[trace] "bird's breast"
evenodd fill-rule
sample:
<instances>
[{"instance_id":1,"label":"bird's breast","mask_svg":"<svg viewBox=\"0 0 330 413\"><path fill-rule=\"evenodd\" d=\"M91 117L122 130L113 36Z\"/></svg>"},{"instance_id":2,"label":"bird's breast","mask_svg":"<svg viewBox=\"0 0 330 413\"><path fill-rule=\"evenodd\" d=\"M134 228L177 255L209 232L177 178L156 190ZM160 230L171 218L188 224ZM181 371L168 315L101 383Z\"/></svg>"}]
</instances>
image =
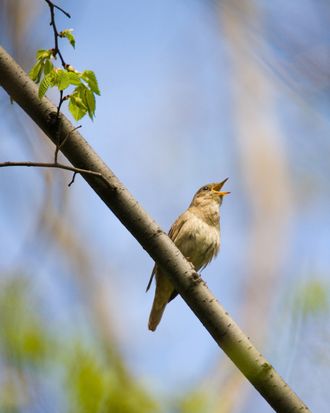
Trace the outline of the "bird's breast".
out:
<instances>
[{"instance_id":1,"label":"bird's breast","mask_svg":"<svg viewBox=\"0 0 330 413\"><path fill-rule=\"evenodd\" d=\"M197 271L208 264L217 253L220 245L220 235L219 226L211 225L207 223L202 219L191 213L188 219L180 231L179 235L175 241L175 243L184 255L194 266Z\"/></svg>"}]
</instances>

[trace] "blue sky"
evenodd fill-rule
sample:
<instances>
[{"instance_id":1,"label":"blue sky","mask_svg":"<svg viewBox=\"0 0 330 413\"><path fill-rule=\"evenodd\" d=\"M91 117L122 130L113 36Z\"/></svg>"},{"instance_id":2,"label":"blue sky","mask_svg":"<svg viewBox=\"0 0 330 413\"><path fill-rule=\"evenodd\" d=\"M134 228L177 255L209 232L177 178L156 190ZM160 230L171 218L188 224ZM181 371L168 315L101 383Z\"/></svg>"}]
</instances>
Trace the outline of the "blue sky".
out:
<instances>
[{"instance_id":1,"label":"blue sky","mask_svg":"<svg viewBox=\"0 0 330 413\"><path fill-rule=\"evenodd\" d=\"M73 27L77 40L76 50L63 46L64 58L79 70L92 69L97 75L102 95L97 99L96 121L82 120L82 134L144 207L164 229L168 229L173 221L189 204L193 194L202 184L231 177L225 187L232 192L221 208L222 246L220 256L202 273L209 286L232 315L241 318L240 307L247 275L249 241L253 211L237 139L239 130L234 97L235 81L230 41L225 37L220 18L225 9L218 10L210 1L122 1L76 2L66 2L64 7L73 15L70 21L58 15L58 27ZM258 1L265 28L261 33L251 30L251 36L259 38L262 47L251 52L266 73L271 93L272 119L276 120L290 180L290 213L281 243L287 246L277 267L281 272L278 285L270 303L275 331L270 328L263 350L283 375L287 374L285 366L287 360L298 356L290 354L291 315L284 316L283 297L292 291L301 280L317 278L329 283L330 256L329 251L330 231L329 218L330 194L328 182L329 134L329 72L322 71L322 64L311 66L314 45L329 50L329 38L324 22L311 1L266 3ZM153 293L144 293L154 262L78 176L74 185L65 191L68 200L64 212L82 239L89 239L99 273L95 275L109 292L109 311L125 357L134 372L159 393L164 394L192 387L211 371L221 356L221 352L180 298L169 304L159 329L155 334L148 332L146 326ZM45 189L37 171L1 170L1 191L10 191L11 198L1 200L0 231L6 235L6 241L0 240L1 269L5 269L26 262L39 281L39 289L47 292L58 328L77 320L83 324L81 303L76 297L76 288L70 279L70 267L60 259L58 251L49 248L40 266L40 251L27 249L26 237L35 222L28 217L41 206ZM322 388L308 392L313 378L305 374L303 381L297 372L291 372L289 383L322 413L328 397ZM15 141L14 121L10 116L7 122L1 122L2 136L12 136L1 141L1 152L11 159L21 159L25 153ZM47 11L40 17L38 47L45 48L53 45ZM319 367L308 356L298 372ZM305 357L313 347L300 345L294 353ZM324 330L329 332L329 325L315 330L306 325L320 339ZM262 400L254 412L267 411ZM319 378L326 382L330 375L324 371ZM258 180L252 191L263 191ZM22 191L14 190L23 180ZM325 59L322 50L317 56Z\"/></svg>"}]
</instances>

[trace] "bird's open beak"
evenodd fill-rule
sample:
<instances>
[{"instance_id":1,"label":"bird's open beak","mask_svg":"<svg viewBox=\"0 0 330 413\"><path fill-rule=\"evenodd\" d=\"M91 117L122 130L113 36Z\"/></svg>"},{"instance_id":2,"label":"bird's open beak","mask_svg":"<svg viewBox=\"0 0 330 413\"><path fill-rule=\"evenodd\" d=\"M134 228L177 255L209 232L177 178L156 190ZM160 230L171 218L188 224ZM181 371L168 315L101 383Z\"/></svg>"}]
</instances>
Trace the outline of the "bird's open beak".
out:
<instances>
[{"instance_id":1,"label":"bird's open beak","mask_svg":"<svg viewBox=\"0 0 330 413\"><path fill-rule=\"evenodd\" d=\"M226 178L226 179L219 183L215 183L217 184L213 185L212 190L214 192L219 196L224 196L230 194L230 192L222 191L219 190L223 187L223 186L225 183L229 178Z\"/></svg>"}]
</instances>

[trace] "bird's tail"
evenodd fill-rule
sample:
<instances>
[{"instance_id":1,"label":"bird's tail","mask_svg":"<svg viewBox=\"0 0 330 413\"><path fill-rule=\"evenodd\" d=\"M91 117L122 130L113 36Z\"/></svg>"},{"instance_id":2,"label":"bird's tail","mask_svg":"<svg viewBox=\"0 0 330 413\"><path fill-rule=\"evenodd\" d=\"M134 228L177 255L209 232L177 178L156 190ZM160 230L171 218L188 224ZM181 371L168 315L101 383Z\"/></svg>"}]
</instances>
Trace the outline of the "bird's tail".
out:
<instances>
[{"instance_id":1,"label":"bird's tail","mask_svg":"<svg viewBox=\"0 0 330 413\"><path fill-rule=\"evenodd\" d=\"M160 322L166 306L167 302L165 303L160 303L156 300L154 300L150 314L149 319L148 326L149 330L154 331L155 331L157 327Z\"/></svg>"},{"instance_id":2,"label":"bird's tail","mask_svg":"<svg viewBox=\"0 0 330 413\"><path fill-rule=\"evenodd\" d=\"M174 288L168 277L160 272L156 272L156 288L155 295L152 307L149 318L148 328L152 331L155 331L158 325L161 320L164 310L172 295L174 290Z\"/></svg>"}]
</instances>

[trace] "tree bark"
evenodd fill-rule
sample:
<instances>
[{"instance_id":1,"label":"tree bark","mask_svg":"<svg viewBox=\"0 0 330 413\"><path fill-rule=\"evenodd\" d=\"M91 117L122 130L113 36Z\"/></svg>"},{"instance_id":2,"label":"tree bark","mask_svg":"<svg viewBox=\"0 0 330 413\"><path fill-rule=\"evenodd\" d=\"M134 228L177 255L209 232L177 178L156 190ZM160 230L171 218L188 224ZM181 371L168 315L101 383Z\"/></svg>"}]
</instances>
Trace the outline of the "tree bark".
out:
<instances>
[{"instance_id":1,"label":"tree bark","mask_svg":"<svg viewBox=\"0 0 330 413\"><path fill-rule=\"evenodd\" d=\"M39 126L54 143L65 141L61 151L74 167L99 172L103 178L89 174L81 174L86 181L150 255L168 274L177 290L217 343L272 407L277 412L285 413L304 412L309 412L308 408L284 381L268 362L253 345L211 293L204 282L185 259L166 234L144 210L114 174L94 151L86 141L67 119L61 114L58 125L54 121L57 109L47 98L39 99L36 85L9 55L0 46L0 84L7 92Z\"/></svg>"}]
</instances>

